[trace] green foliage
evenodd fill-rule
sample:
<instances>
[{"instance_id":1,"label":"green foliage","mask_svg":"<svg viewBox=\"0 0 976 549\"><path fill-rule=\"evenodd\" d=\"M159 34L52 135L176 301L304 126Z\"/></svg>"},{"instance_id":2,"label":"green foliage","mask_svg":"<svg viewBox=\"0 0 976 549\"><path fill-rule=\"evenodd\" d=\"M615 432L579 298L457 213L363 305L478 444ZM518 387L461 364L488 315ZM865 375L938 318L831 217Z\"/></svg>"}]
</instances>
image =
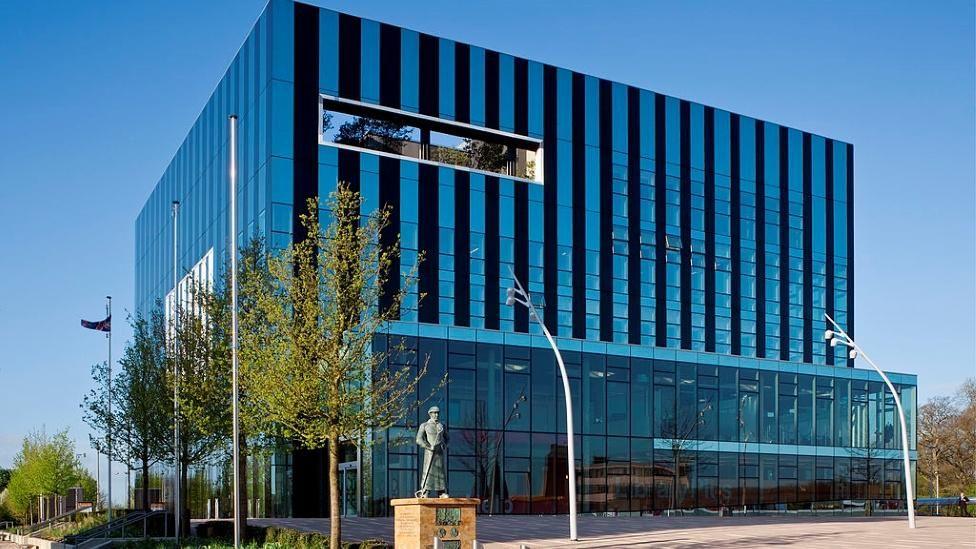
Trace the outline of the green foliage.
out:
<instances>
[{"instance_id":1,"label":"green foliage","mask_svg":"<svg viewBox=\"0 0 976 549\"><path fill-rule=\"evenodd\" d=\"M33 500L36 496L65 495L68 489L77 486L93 486L94 482L89 474L83 468L75 452L75 446L66 429L52 436L35 432L25 437L20 451L15 458L14 465L7 488L5 503L10 511L22 521L28 518Z\"/></svg>"},{"instance_id":2,"label":"green foliage","mask_svg":"<svg viewBox=\"0 0 976 549\"><path fill-rule=\"evenodd\" d=\"M266 260L272 281L253 282L256 277L245 275L241 294L249 296L250 306L241 310L241 372L243 385L259 414L282 427L285 436L297 439L307 448L323 448L328 442L342 438L362 443L370 430L385 428L417 405L416 390L418 380L426 371L424 366L415 374L410 366L395 370L382 367L389 353L372 352L372 339L394 315L415 280L415 270L409 272L400 290L388 297L392 306L382 309L376 306L398 247L380 245L380 234L388 222L389 210L381 210L360 219L361 196L342 184L327 204L334 221L322 232L314 215L301 216L308 234L313 236ZM317 211L317 204L310 200L309 211Z\"/></svg>"},{"instance_id":3,"label":"green foliage","mask_svg":"<svg viewBox=\"0 0 976 549\"><path fill-rule=\"evenodd\" d=\"M400 153L403 142L409 139L411 130L396 122L362 117L357 118L341 125L334 140L337 143L346 144L393 153Z\"/></svg>"},{"instance_id":4,"label":"green foliage","mask_svg":"<svg viewBox=\"0 0 976 549\"><path fill-rule=\"evenodd\" d=\"M103 513L85 513L76 516L77 520L70 522L59 524L41 532L38 536L45 539L54 540L61 540L68 536L78 534L107 522L107 516Z\"/></svg>"},{"instance_id":5,"label":"green foliage","mask_svg":"<svg viewBox=\"0 0 976 549\"><path fill-rule=\"evenodd\" d=\"M230 307L228 292L215 292L205 285L191 280L188 285L190 289L186 302L175 306L178 321L175 334L177 340L176 351L169 345L171 367L166 371L166 390L169 395L176 393L179 410L180 444L180 496L182 503L181 529L186 534L189 530L189 504L188 475L190 467L219 462L226 454L231 436L231 423L232 419L230 402L231 388Z\"/></svg>"},{"instance_id":6,"label":"green foliage","mask_svg":"<svg viewBox=\"0 0 976 549\"><path fill-rule=\"evenodd\" d=\"M0 468L0 493L4 490L9 483L12 471L10 469Z\"/></svg>"},{"instance_id":7,"label":"green foliage","mask_svg":"<svg viewBox=\"0 0 976 549\"><path fill-rule=\"evenodd\" d=\"M264 258L269 276L253 272L245 261L241 295L247 296L247 306L241 308L241 381L255 414L278 426L283 434L310 449L328 447L330 455L329 470L333 512L338 511L338 442L366 443L370 432L387 428L420 403L417 397L418 380L426 373L426 365L395 368L385 366L390 353L372 350L373 337L395 318L415 280L416 266L405 275L398 291L383 295L386 278L401 274L389 271L399 251L398 242L386 243L389 209L381 209L368 215L360 216L363 198L342 182L326 204L332 222L322 231L317 218L318 204L311 199L301 221L308 238L294 244L280 254ZM339 543L340 516L332 516L332 542ZM390 306L379 306L381 295ZM393 352L404 352L403 347L394 345Z\"/></svg>"},{"instance_id":8,"label":"green foliage","mask_svg":"<svg viewBox=\"0 0 976 549\"><path fill-rule=\"evenodd\" d=\"M167 370L167 392L173 394L174 383L178 384L178 395L182 460L184 465L207 463L218 456L217 452L226 448L231 432L231 411L229 400L231 385L230 320L229 296L224 293L217 293L198 285L192 289L189 306L178 307L177 352L178 376L174 379L173 370Z\"/></svg>"},{"instance_id":9,"label":"green foliage","mask_svg":"<svg viewBox=\"0 0 976 549\"><path fill-rule=\"evenodd\" d=\"M111 427L113 445L112 454L119 461L138 464L145 471L154 464L168 457L171 452L172 398L166 385L168 361L166 346L165 320L158 306L148 317L140 315L129 319L133 330L133 340L127 343L112 385L112 414L108 414L107 369L104 363L93 367L94 386L82 404L84 421L92 428L91 444L101 452L107 453L107 435ZM149 505L147 500L136 505ZM143 492L148 499L148 489Z\"/></svg>"}]
</instances>

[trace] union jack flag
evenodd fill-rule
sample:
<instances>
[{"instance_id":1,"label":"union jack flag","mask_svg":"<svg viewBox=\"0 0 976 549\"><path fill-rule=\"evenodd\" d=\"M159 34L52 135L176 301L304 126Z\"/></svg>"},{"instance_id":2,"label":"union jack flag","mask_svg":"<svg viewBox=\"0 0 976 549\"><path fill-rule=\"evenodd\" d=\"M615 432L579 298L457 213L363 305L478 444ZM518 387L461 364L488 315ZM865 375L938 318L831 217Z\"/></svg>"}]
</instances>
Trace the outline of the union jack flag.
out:
<instances>
[{"instance_id":1,"label":"union jack flag","mask_svg":"<svg viewBox=\"0 0 976 549\"><path fill-rule=\"evenodd\" d=\"M97 330L95 331L111 332L111 314L103 320L99 321L89 321L82 319L81 322L81 326L88 329Z\"/></svg>"}]
</instances>

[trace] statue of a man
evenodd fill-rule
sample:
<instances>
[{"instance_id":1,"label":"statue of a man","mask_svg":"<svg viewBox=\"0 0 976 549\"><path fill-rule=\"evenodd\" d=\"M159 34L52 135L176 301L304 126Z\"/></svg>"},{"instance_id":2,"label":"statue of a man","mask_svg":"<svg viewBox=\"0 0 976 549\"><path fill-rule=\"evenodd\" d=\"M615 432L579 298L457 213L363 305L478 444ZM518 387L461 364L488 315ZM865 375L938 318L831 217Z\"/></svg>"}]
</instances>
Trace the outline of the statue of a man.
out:
<instances>
[{"instance_id":1,"label":"statue of a man","mask_svg":"<svg viewBox=\"0 0 976 549\"><path fill-rule=\"evenodd\" d=\"M428 411L430 419L419 426L416 439L417 444L425 449L420 489L414 495L420 498L426 498L430 492L441 492L440 497L445 498L449 496L446 491L445 470L445 450L448 441L448 437L445 427L439 420L439 410L438 406L432 406Z\"/></svg>"}]
</instances>

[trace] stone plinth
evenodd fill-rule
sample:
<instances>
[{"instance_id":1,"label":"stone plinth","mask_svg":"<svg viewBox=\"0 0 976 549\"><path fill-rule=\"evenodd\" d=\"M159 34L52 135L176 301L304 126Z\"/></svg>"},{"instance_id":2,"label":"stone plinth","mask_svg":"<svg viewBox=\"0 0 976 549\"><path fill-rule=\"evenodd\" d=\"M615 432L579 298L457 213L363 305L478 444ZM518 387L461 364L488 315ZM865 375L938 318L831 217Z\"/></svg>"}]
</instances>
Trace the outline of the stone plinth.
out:
<instances>
[{"instance_id":1,"label":"stone plinth","mask_svg":"<svg viewBox=\"0 0 976 549\"><path fill-rule=\"evenodd\" d=\"M468 548L472 546L472 541L476 539L476 510L481 501L475 498L405 498L390 500L395 512L394 528L395 532L395 548L400 549L426 549L432 547L435 535L443 541L445 549L459 548Z\"/></svg>"}]
</instances>

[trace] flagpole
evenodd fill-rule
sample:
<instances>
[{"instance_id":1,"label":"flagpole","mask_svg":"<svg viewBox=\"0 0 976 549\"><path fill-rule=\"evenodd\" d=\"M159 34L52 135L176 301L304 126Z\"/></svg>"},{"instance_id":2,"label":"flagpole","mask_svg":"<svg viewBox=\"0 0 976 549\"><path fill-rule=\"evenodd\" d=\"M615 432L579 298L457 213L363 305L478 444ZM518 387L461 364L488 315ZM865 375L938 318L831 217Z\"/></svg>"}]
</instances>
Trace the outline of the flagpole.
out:
<instances>
[{"instance_id":1,"label":"flagpole","mask_svg":"<svg viewBox=\"0 0 976 549\"><path fill-rule=\"evenodd\" d=\"M173 356L173 386L174 440L174 462L175 466L174 481L174 524L175 536L178 546L181 535L182 518L181 499L181 473L179 415L179 368L178 345L178 332L180 305L180 300L178 282L178 221L180 202L173 200L172 205L173 229L173 248L172 252L173 268L173 297L172 312L173 340L172 344Z\"/></svg>"},{"instance_id":2,"label":"flagpole","mask_svg":"<svg viewBox=\"0 0 976 549\"><path fill-rule=\"evenodd\" d=\"M228 172L230 188L229 192L230 206L230 250L232 306L231 310L232 320L231 341L232 363L232 410L233 450L232 454L233 464L233 545L235 549L240 546L241 538L240 479L239 413L238 358L238 298L237 275L237 213L236 209L237 177L237 116L232 114L229 118L229 168Z\"/></svg>"},{"instance_id":3,"label":"flagpole","mask_svg":"<svg viewBox=\"0 0 976 549\"><path fill-rule=\"evenodd\" d=\"M107 460L108 466L107 474L108 480L108 506L107 515L108 523L112 521L112 426L113 422L112 409L112 333L110 324L108 332L108 377L107 381L108 421L107 444L108 448L108 456ZM112 314L111 296L106 296L107 302L106 306L107 314L107 318L110 319Z\"/></svg>"},{"instance_id":4,"label":"flagpole","mask_svg":"<svg viewBox=\"0 0 976 549\"><path fill-rule=\"evenodd\" d=\"M100 510L100 489L101 485L100 478L100 452L96 447L96 493L93 500L94 506L94 510L96 511Z\"/></svg>"}]
</instances>

